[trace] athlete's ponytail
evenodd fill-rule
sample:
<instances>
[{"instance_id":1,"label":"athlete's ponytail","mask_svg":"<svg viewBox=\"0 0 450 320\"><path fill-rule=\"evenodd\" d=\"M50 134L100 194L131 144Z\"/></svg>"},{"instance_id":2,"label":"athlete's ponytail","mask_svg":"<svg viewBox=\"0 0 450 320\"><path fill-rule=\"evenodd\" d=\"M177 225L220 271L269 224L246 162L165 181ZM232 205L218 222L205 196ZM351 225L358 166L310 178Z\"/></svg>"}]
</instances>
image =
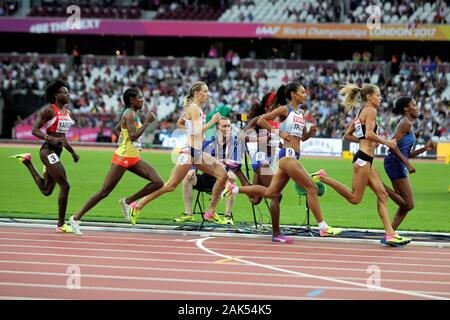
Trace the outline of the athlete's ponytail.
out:
<instances>
[{"instance_id":1,"label":"athlete's ponytail","mask_svg":"<svg viewBox=\"0 0 450 320\"><path fill-rule=\"evenodd\" d=\"M287 104L286 93L286 85L282 84L277 90L276 95L276 100L275 105L276 107L285 105Z\"/></svg>"},{"instance_id":2,"label":"athlete's ponytail","mask_svg":"<svg viewBox=\"0 0 450 320\"><path fill-rule=\"evenodd\" d=\"M267 102L267 96L271 93L267 93L263 98L261 102L257 99L252 100L249 113L249 120L250 120L265 113L264 104L263 104L265 97Z\"/></svg>"},{"instance_id":3,"label":"athlete's ponytail","mask_svg":"<svg viewBox=\"0 0 450 320\"><path fill-rule=\"evenodd\" d=\"M292 93L296 92L301 86L301 84L297 82L289 82L286 86L285 93L285 97L289 102L292 98Z\"/></svg>"},{"instance_id":4,"label":"athlete's ponytail","mask_svg":"<svg viewBox=\"0 0 450 320\"><path fill-rule=\"evenodd\" d=\"M197 81L199 82L194 83L190 89L189 92L189 94L185 96L183 103L183 107L186 108L193 102L195 92L200 91L203 85L206 85L206 83L201 81Z\"/></svg>"},{"instance_id":5,"label":"athlete's ponytail","mask_svg":"<svg viewBox=\"0 0 450 320\"><path fill-rule=\"evenodd\" d=\"M366 101L366 96L376 91L376 89L380 89L376 85L370 84L366 84L361 88L354 84L348 83L338 92L344 96L342 104L345 108L345 111L348 112L352 111L356 106Z\"/></svg>"}]
</instances>

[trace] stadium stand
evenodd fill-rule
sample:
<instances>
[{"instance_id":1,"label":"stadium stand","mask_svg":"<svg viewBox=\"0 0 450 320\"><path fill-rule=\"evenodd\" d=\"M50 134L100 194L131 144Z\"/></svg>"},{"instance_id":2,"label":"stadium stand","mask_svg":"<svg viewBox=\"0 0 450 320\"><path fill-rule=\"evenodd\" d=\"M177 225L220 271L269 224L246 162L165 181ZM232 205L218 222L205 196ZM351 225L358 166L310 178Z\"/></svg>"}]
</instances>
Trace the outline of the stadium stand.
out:
<instances>
[{"instance_id":1,"label":"stadium stand","mask_svg":"<svg viewBox=\"0 0 450 320\"><path fill-rule=\"evenodd\" d=\"M450 141L448 104L450 100L450 64L442 63L430 69L426 58L421 63L403 62L397 75L390 73L389 63L385 62L359 63L351 61L267 61L243 60L240 67L226 72L222 61L217 65L208 65L204 59L198 58L194 60L161 58L129 57L117 60L113 57L84 57L82 67L77 71L71 68L68 57L59 55L34 57L25 55L1 54L0 59L0 76L4 90L36 90L42 92L47 82L56 77L65 77L71 85L73 112L78 120L77 125L98 128L105 126L111 126L122 110L121 93L129 84L135 84L142 88L147 102L146 107L156 112L159 122L158 129L173 130L182 110L182 99L190 83L200 80L206 81L209 85L211 95L209 112L219 109L230 110L231 115L248 112L252 100L288 81L299 80L306 88L308 93L307 118L311 121L317 122L319 128L318 137L340 138L348 122L353 118L354 114L345 114L338 102L339 85L344 84L348 81L359 84L366 82L376 83L380 86L383 96L380 125L383 129L383 135L389 136L395 127L396 119L390 111L396 98L402 95L413 95L425 116L416 123L424 138L432 137Z\"/></svg>"},{"instance_id":2,"label":"stadium stand","mask_svg":"<svg viewBox=\"0 0 450 320\"><path fill-rule=\"evenodd\" d=\"M157 14L155 19L162 20L162 19L169 20L217 20L226 9L226 3L223 1L163 1L157 8Z\"/></svg>"},{"instance_id":3,"label":"stadium stand","mask_svg":"<svg viewBox=\"0 0 450 320\"><path fill-rule=\"evenodd\" d=\"M422 23L426 24L437 23L447 24L450 23L450 5L449 1L416 1L412 0L392 1L350 0L343 1L327 0L323 1L313 0L293 0L285 1L263 0L255 1L237 1L219 17L218 21L225 22L295 23L365 23L371 13L369 7L371 5L380 5L382 22L395 24L398 23Z\"/></svg>"},{"instance_id":4,"label":"stadium stand","mask_svg":"<svg viewBox=\"0 0 450 320\"><path fill-rule=\"evenodd\" d=\"M19 1L17 0L11 0L7 1L0 1L0 17L2 16L6 16L13 15L18 11L19 7Z\"/></svg>"},{"instance_id":5,"label":"stadium stand","mask_svg":"<svg viewBox=\"0 0 450 320\"><path fill-rule=\"evenodd\" d=\"M67 15L66 8L70 5L79 5L81 9L81 16L88 18L122 19L139 19L142 15L142 9L139 7L137 2L127 1L100 0L94 1L62 1L64 0L58 1L54 0L52 1L47 1L45 5L37 6L33 6L31 10L28 14L28 16L46 17L66 17Z\"/></svg>"}]
</instances>

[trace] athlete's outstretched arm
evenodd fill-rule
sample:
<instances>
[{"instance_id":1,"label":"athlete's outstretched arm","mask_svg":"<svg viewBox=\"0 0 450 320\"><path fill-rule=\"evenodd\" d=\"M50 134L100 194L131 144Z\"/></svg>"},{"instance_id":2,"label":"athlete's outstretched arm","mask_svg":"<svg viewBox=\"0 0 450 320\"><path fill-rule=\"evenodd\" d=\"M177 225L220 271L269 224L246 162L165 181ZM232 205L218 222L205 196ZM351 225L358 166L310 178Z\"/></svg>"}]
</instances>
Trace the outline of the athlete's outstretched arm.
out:
<instances>
[{"instance_id":1,"label":"athlete's outstretched arm","mask_svg":"<svg viewBox=\"0 0 450 320\"><path fill-rule=\"evenodd\" d=\"M421 148L411 152L410 156L411 158L415 157L420 154L424 152L433 150L435 147L435 143L431 140L427 142L425 146Z\"/></svg>"},{"instance_id":2,"label":"athlete's outstretched arm","mask_svg":"<svg viewBox=\"0 0 450 320\"><path fill-rule=\"evenodd\" d=\"M281 106L270 112L263 115L258 119L257 124L261 127L268 130L271 130L272 128L268 121L269 120L273 120L279 117L283 120L288 116L289 110L286 106Z\"/></svg>"}]
</instances>

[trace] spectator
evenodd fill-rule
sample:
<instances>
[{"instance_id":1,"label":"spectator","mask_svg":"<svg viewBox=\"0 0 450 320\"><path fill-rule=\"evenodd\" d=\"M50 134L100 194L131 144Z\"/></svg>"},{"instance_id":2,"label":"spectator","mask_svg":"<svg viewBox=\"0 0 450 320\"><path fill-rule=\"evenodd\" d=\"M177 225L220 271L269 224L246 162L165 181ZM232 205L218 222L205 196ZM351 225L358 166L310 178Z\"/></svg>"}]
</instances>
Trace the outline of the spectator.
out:
<instances>
[{"instance_id":1,"label":"spectator","mask_svg":"<svg viewBox=\"0 0 450 320\"><path fill-rule=\"evenodd\" d=\"M209 58L217 58L217 49L212 45L209 50L208 55Z\"/></svg>"}]
</instances>

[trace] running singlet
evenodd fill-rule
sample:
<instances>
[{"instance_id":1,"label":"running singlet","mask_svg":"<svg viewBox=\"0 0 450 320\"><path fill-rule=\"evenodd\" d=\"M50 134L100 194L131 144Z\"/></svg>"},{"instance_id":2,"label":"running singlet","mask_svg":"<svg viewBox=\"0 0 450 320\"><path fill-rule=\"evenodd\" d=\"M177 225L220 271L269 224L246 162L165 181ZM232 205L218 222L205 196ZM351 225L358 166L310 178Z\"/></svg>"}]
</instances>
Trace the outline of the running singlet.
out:
<instances>
[{"instance_id":1,"label":"running singlet","mask_svg":"<svg viewBox=\"0 0 450 320\"><path fill-rule=\"evenodd\" d=\"M139 152L142 151L142 143L141 136L133 142L130 137L127 129L121 128L121 137L119 146L114 153L122 157L128 157L130 158L139 157ZM141 121L136 114L136 130L142 127Z\"/></svg>"},{"instance_id":2,"label":"running singlet","mask_svg":"<svg viewBox=\"0 0 450 320\"><path fill-rule=\"evenodd\" d=\"M398 141L397 146L402 154L404 155L407 160L410 156L410 153L415 141L415 136L412 130L407 134L405 135ZM388 155L384 159L389 162L394 162L403 163L396 155L389 151Z\"/></svg>"},{"instance_id":3,"label":"running singlet","mask_svg":"<svg viewBox=\"0 0 450 320\"><path fill-rule=\"evenodd\" d=\"M194 134L194 132L193 121L188 119L184 118L186 125L187 135L189 136L193 134ZM206 116L202 110L200 108L202 123L202 125L205 125L206 123Z\"/></svg>"},{"instance_id":4,"label":"running singlet","mask_svg":"<svg viewBox=\"0 0 450 320\"><path fill-rule=\"evenodd\" d=\"M361 123L359 116L361 114L362 110L363 109L361 109L358 114L358 118L354 121L355 126L355 130L353 134L355 136L359 139L366 139L365 133L366 131L366 125ZM374 134L378 134L378 126L377 122L375 122L375 126L373 130Z\"/></svg>"},{"instance_id":5,"label":"running singlet","mask_svg":"<svg viewBox=\"0 0 450 320\"><path fill-rule=\"evenodd\" d=\"M54 104L52 104L52 105L54 112L54 116L51 120L47 121L45 125L47 134L52 133L58 133L67 134L71 126L74 122L71 118L70 115L70 111L66 108L64 106L62 111L58 110L60 109Z\"/></svg>"},{"instance_id":6,"label":"running singlet","mask_svg":"<svg viewBox=\"0 0 450 320\"><path fill-rule=\"evenodd\" d=\"M186 127L187 138L186 145L183 146L180 150L179 154L186 153L190 153L192 157L197 158L201 155L202 151L200 146L191 146L190 143L191 139L190 137L195 134L194 133L194 121L189 119L184 118ZM200 110L202 122L202 126L206 124L206 116L203 111L199 108ZM198 120L195 121L198 122Z\"/></svg>"},{"instance_id":7,"label":"running singlet","mask_svg":"<svg viewBox=\"0 0 450 320\"><path fill-rule=\"evenodd\" d=\"M290 134L291 136L302 137L306 122L300 110L297 112L289 105L288 104L289 112L289 113L286 119L280 123L280 131L286 132Z\"/></svg>"}]
</instances>

